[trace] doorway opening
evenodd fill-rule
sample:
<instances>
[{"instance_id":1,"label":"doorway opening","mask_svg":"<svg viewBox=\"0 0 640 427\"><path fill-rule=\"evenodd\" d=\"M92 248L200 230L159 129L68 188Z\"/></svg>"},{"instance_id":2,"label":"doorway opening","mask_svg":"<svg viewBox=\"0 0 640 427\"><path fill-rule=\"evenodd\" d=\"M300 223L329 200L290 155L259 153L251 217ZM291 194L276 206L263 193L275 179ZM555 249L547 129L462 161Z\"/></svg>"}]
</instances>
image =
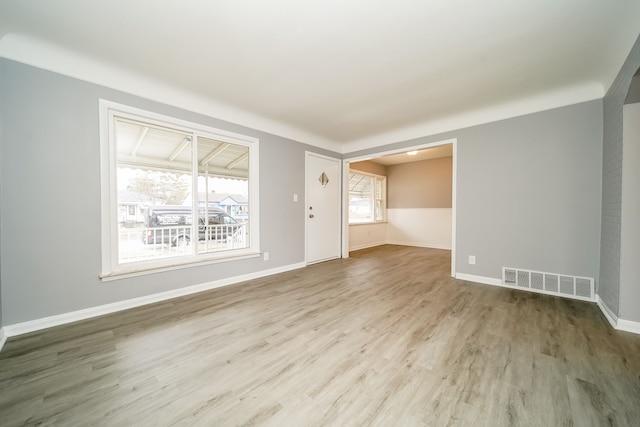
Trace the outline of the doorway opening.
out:
<instances>
[{"instance_id":1,"label":"doorway opening","mask_svg":"<svg viewBox=\"0 0 640 427\"><path fill-rule=\"evenodd\" d=\"M456 242L456 200L457 138L417 145L360 156L343 159L343 217L342 256L347 259L350 251L383 244L399 244L451 250L451 275L455 278ZM385 221L372 221L368 223L350 219L360 207L355 205L350 210L350 201L361 200L349 184L358 181L350 178L359 174L378 176L385 175L388 191L384 198L386 204ZM426 174L431 177L444 174L446 182L436 189L429 183L424 182ZM450 184L450 193L441 190L446 187ZM424 172L428 164L430 172ZM415 182L410 181L415 174ZM374 207L377 199L372 202Z\"/></svg>"}]
</instances>

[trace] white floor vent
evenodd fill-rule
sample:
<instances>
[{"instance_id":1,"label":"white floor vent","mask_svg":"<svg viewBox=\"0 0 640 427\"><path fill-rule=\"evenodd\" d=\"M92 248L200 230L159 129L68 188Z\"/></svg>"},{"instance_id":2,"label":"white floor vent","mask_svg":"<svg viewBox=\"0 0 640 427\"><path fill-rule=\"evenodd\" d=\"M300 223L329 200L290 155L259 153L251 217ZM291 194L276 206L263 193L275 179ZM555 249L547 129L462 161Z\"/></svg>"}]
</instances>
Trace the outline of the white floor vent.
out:
<instances>
[{"instance_id":1,"label":"white floor vent","mask_svg":"<svg viewBox=\"0 0 640 427\"><path fill-rule=\"evenodd\" d=\"M595 301L594 278L589 278L565 275L503 267L503 275L502 280L504 286L528 290L536 292L577 299L591 301Z\"/></svg>"}]
</instances>

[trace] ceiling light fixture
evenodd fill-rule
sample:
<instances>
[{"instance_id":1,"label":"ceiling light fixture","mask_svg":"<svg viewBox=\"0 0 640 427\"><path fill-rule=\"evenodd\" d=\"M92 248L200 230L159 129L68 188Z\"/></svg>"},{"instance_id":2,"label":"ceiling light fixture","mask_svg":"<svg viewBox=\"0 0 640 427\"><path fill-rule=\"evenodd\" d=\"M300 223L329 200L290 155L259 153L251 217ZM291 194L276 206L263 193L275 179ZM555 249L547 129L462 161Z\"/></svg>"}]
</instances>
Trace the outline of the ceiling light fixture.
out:
<instances>
[{"instance_id":1,"label":"ceiling light fixture","mask_svg":"<svg viewBox=\"0 0 640 427\"><path fill-rule=\"evenodd\" d=\"M418 151L410 151L405 154L412 156L417 155Z\"/></svg>"}]
</instances>

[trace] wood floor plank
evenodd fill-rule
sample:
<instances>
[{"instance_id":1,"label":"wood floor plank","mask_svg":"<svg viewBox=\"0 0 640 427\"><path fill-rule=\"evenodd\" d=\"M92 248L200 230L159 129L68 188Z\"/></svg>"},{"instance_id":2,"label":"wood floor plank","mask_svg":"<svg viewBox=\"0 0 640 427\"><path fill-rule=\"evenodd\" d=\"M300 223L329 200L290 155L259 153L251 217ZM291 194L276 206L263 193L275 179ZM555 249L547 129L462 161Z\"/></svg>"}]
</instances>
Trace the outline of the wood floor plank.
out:
<instances>
[{"instance_id":1,"label":"wood floor plank","mask_svg":"<svg viewBox=\"0 0 640 427\"><path fill-rule=\"evenodd\" d=\"M544 426L637 426L640 419L640 336L613 330L594 304L451 279L449 251L388 245L355 252L351 258L321 263L301 269L9 339L0 355L0 426L38 425L273 426Z\"/></svg>"}]
</instances>

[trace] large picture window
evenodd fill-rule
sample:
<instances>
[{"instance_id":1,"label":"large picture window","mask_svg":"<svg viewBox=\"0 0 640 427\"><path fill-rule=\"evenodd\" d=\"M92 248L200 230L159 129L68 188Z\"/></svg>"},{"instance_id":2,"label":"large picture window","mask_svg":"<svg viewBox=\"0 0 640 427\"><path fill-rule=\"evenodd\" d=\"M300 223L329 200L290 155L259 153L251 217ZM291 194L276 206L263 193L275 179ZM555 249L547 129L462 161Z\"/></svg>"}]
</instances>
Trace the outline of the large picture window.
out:
<instances>
[{"instance_id":1,"label":"large picture window","mask_svg":"<svg viewBox=\"0 0 640 427\"><path fill-rule=\"evenodd\" d=\"M353 224L382 222L386 221L386 177L362 172L351 171L349 179L349 223Z\"/></svg>"},{"instance_id":2,"label":"large picture window","mask_svg":"<svg viewBox=\"0 0 640 427\"><path fill-rule=\"evenodd\" d=\"M259 253L258 243L257 184L258 139L231 133L101 100L103 266L102 276L106 278L123 274Z\"/></svg>"}]
</instances>

